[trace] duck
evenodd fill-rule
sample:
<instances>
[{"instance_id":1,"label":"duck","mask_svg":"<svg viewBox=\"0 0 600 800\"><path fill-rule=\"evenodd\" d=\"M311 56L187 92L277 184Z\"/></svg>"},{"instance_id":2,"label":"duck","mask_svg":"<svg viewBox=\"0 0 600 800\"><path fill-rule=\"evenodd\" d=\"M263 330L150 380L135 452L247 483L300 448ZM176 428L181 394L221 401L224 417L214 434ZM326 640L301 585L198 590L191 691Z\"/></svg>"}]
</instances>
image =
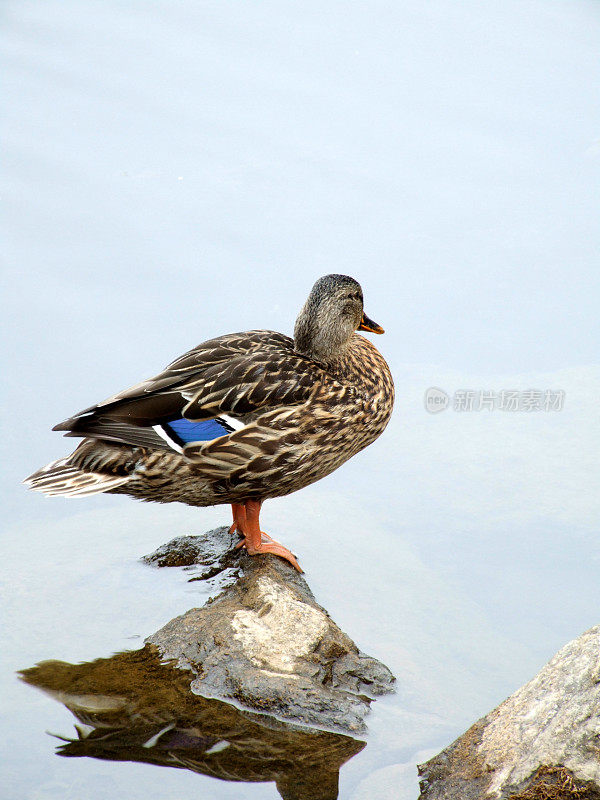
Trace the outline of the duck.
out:
<instances>
[{"instance_id":1,"label":"duck","mask_svg":"<svg viewBox=\"0 0 600 800\"><path fill-rule=\"evenodd\" d=\"M172 362L161 373L82 411L52 428L83 440L72 453L36 471L23 481L31 488L50 496L82 497L99 493L124 494L146 501L178 502L201 507L230 503L233 519L230 530L241 538L237 545L251 555L270 554L281 557L302 573L296 556L260 528L260 512L263 501L295 492L327 476L378 438L389 422L394 402L394 384L388 364L374 345L358 331L382 334L385 330L365 314L361 284L349 275L331 274L317 279L295 322L293 338L269 329L226 334L203 342Z\"/></svg>"}]
</instances>

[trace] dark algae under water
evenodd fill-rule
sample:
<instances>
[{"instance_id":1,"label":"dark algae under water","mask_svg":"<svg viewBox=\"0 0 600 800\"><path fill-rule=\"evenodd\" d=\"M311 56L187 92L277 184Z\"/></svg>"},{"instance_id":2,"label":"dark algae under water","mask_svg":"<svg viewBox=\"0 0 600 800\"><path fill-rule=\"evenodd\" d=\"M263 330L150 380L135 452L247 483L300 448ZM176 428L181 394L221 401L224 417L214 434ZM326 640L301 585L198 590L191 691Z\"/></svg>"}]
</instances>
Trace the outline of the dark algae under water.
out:
<instances>
[{"instance_id":1,"label":"dark algae under water","mask_svg":"<svg viewBox=\"0 0 600 800\"><path fill-rule=\"evenodd\" d=\"M365 742L347 736L289 725L272 718L240 710L229 704L193 695L189 687L189 674L161 661L151 645L140 650L125 652L77 665L59 661L47 661L21 672L23 681L45 692L65 706L77 719L75 739L61 743L56 750L58 756L72 758L84 757L115 761L128 761L186 770L225 781L258 783L274 782L281 797L287 800L335 800L338 796L338 774L342 765L365 747Z\"/></svg>"}]
</instances>

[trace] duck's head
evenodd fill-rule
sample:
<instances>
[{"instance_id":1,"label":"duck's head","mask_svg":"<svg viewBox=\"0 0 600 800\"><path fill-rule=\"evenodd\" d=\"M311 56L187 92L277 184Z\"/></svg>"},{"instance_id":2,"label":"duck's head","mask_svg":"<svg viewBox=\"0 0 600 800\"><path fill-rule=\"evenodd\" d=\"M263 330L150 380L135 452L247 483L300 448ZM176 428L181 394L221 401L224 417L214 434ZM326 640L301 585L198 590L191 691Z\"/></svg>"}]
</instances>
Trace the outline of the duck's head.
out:
<instances>
[{"instance_id":1,"label":"duck's head","mask_svg":"<svg viewBox=\"0 0 600 800\"><path fill-rule=\"evenodd\" d=\"M362 288L357 281L347 275L331 274L320 278L314 285L305 304L296 321L294 332L295 349L299 352L321 361L328 362L341 356L356 331L362 330L380 334L385 331L364 313Z\"/></svg>"}]
</instances>

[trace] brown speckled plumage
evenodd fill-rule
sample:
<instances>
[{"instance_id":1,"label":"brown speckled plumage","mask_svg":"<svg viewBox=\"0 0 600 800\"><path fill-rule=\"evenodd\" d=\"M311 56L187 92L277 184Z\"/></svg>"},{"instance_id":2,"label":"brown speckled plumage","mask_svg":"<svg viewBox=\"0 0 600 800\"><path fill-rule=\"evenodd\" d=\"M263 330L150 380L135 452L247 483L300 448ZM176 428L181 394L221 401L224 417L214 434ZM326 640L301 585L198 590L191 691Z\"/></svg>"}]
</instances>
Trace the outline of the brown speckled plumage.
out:
<instances>
[{"instance_id":1,"label":"brown speckled plumage","mask_svg":"<svg viewBox=\"0 0 600 800\"><path fill-rule=\"evenodd\" d=\"M394 396L393 381L385 360L370 342L354 331L358 328L378 333L383 331L363 314L361 286L346 276L327 276L318 281L297 320L294 339L272 331L255 331L225 335L203 343L172 363L161 374L84 411L55 427L70 436L86 437L73 454L38 471L27 480L33 488L52 494L89 494L100 491L129 494L140 499L203 506L225 503L240 504L285 495L323 478L380 436L390 418ZM216 419L239 428L209 441L183 443L178 452L162 435L161 426L176 418L198 421Z\"/></svg>"}]
</instances>

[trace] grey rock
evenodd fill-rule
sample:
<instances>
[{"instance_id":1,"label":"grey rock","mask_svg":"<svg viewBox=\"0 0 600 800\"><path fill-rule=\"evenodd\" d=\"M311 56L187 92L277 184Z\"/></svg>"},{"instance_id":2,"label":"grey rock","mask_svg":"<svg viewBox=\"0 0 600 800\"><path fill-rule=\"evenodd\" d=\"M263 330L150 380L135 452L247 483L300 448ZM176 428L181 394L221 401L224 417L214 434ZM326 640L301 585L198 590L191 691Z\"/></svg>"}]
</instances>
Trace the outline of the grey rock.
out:
<instances>
[{"instance_id":1,"label":"grey rock","mask_svg":"<svg viewBox=\"0 0 600 800\"><path fill-rule=\"evenodd\" d=\"M249 710L322 728L355 733L365 730L364 721L371 699L394 690L395 678L384 664L360 652L354 643L331 619L326 610L317 604L306 580L285 561L270 555L249 557L244 551L233 549L238 537L230 535L227 528L219 528L199 537L181 537L170 542L143 560L150 564L186 566L198 571L191 580L212 580L229 571L230 577L221 593L201 608L195 608L172 620L145 641L157 648L162 658L194 673L190 688L198 695L234 702Z\"/></svg>"},{"instance_id":2,"label":"grey rock","mask_svg":"<svg viewBox=\"0 0 600 800\"><path fill-rule=\"evenodd\" d=\"M600 799L600 626L596 626L563 647L535 677L438 755L418 768L422 779L420 800L479 800L495 798L521 800L578 798L584 800Z\"/></svg>"}]
</instances>

